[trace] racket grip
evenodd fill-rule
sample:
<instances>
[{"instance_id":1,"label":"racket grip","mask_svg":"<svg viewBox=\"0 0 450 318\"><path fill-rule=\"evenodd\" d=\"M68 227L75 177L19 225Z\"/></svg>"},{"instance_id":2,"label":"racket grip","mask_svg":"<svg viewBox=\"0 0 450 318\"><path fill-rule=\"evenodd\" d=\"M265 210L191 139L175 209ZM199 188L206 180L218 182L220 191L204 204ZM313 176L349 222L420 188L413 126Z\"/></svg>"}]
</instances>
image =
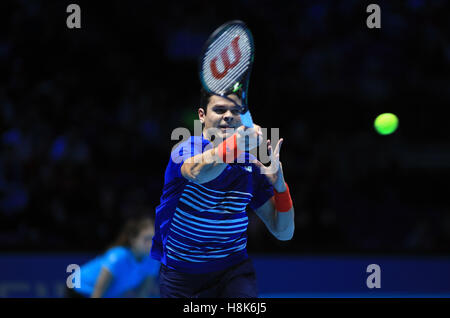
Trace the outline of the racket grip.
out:
<instances>
[{"instance_id":1,"label":"racket grip","mask_svg":"<svg viewBox=\"0 0 450 318\"><path fill-rule=\"evenodd\" d=\"M249 110L248 109L245 113L240 115L241 117L241 121L244 126L248 128L252 128L253 126L253 122L252 117Z\"/></svg>"}]
</instances>

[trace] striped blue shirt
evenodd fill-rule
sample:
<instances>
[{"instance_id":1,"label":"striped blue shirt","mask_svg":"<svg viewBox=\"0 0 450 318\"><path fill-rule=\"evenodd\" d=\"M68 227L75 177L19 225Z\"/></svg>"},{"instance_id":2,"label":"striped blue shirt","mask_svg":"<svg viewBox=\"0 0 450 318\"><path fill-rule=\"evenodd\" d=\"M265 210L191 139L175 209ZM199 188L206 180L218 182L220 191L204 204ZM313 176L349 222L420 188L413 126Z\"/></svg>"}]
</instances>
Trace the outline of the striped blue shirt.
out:
<instances>
[{"instance_id":1,"label":"striped blue shirt","mask_svg":"<svg viewBox=\"0 0 450 318\"><path fill-rule=\"evenodd\" d=\"M199 184L186 180L181 174L181 166L185 160L204 151L206 147L211 146L209 141L201 136L195 136L182 143L173 151L165 172L165 181L160 203L156 209L155 228L151 256L165 265L178 271L190 273L199 273L223 270L244 260L248 257L246 249L248 219L247 212L248 208L255 210L269 200L273 195L273 188L265 176L261 174L258 167L250 162L252 155L245 153L245 163L238 163L228 164L224 171L215 179L206 183Z\"/></svg>"}]
</instances>

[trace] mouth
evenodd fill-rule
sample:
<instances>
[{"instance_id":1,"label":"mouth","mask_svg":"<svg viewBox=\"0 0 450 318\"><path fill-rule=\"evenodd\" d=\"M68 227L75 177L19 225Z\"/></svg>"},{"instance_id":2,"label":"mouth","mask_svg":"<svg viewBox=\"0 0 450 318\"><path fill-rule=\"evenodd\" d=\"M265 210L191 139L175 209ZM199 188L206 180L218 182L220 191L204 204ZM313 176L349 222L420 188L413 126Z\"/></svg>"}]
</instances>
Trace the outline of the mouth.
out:
<instances>
[{"instance_id":1,"label":"mouth","mask_svg":"<svg viewBox=\"0 0 450 318\"><path fill-rule=\"evenodd\" d=\"M226 125L220 125L219 128L223 133L231 133L232 131L233 129L234 131L234 127L233 127Z\"/></svg>"}]
</instances>

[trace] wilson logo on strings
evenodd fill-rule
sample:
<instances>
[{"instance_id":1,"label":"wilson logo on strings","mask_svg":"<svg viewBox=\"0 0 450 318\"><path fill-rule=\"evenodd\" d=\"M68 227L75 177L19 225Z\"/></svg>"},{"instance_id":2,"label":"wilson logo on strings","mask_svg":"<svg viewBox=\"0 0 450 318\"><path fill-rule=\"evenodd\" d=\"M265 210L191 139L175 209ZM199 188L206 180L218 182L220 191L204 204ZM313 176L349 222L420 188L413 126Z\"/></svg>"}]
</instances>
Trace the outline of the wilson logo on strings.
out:
<instances>
[{"instance_id":1,"label":"wilson logo on strings","mask_svg":"<svg viewBox=\"0 0 450 318\"><path fill-rule=\"evenodd\" d=\"M223 78L227 74L229 70L235 67L239 62L241 58L241 52L238 44L240 36L237 36L232 40L231 45L234 55L234 61L230 63L230 59L228 54L228 50L230 46L225 47L221 52L220 55L224 68L225 69L221 72L217 69L217 65L218 55L211 60L210 65L211 72L214 77L219 80Z\"/></svg>"}]
</instances>

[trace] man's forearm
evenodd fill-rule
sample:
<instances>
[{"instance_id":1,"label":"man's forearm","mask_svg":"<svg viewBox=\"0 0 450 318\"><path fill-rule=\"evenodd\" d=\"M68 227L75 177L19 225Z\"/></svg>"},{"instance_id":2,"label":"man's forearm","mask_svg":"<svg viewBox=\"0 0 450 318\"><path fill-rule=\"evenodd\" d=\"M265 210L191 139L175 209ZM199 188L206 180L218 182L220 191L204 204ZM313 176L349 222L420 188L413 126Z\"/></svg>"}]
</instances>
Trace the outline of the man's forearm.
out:
<instances>
[{"instance_id":1,"label":"man's forearm","mask_svg":"<svg viewBox=\"0 0 450 318\"><path fill-rule=\"evenodd\" d=\"M227 163L222 163L217 155L217 148L212 148L202 153L187 159L183 164L181 168L181 172L184 177L189 180L195 182L200 183L204 183L210 181L219 176L221 172L225 169Z\"/></svg>"},{"instance_id":2,"label":"man's forearm","mask_svg":"<svg viewBox=\"0 0 450 318\"><path fill-rule=\"evenodd\" d=\"M288 212L282 212L274 211L275 216L274 219L274 233L278 240L290 240L293 236L295 227L294 216L294 208L292 207Z\"/></svg>"}]
</instances>

